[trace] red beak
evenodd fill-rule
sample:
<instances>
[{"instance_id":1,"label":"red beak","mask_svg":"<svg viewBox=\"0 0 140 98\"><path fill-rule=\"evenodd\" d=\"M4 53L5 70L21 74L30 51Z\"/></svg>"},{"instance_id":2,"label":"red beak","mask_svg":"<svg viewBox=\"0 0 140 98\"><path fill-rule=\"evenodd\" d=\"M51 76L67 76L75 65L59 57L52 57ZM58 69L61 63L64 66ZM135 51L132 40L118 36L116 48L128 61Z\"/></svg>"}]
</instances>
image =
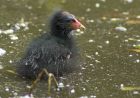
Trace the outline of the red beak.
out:
<instances>
[{"instance_id":1,"label":"red beak","mask_svg":"<svg viewBox=\"0 0 140 98\"><path fill-rule=\"evenodd\" d=\"M81 28L85 29L85 26L80 23L77 19L73 19L75 20L71 23L72 28L75 30Z\"/></svg>"}]
</instances>

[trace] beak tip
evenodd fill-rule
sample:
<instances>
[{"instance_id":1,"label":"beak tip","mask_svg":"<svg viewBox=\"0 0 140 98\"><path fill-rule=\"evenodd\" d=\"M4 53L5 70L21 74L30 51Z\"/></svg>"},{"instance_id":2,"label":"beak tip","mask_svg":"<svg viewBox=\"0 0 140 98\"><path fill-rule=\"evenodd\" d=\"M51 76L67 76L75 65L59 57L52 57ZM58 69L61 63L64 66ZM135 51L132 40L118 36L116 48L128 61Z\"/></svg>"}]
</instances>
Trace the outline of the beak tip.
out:
<instances>
[{"instance_id":1,"label":"beak tip","mask_svg":"<svg viewBox=\"0 0 140 98\"><path fill-rule=\"evenodd\" d=\"M87 28L85 26L81 24L81 26L79 26L85 30Z\"/></svg>"}]
</instances>

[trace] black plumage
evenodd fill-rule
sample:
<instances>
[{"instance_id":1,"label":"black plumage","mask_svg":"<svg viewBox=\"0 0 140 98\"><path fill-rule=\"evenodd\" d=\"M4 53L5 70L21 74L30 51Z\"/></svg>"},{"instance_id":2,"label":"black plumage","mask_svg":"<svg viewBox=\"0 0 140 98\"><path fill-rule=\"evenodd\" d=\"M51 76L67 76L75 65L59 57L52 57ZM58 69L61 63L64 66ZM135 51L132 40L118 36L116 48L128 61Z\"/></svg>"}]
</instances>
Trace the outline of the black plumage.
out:
<instances>
[{"instance_id":1,"label":"black plumage","mask_svg":"<svg viewBox=\"0 0 140 98\"><path fill-rule=\"evenodd\" d=\"M50 32L48 33L46 33L39 37L34 39L27 49L27 50L23 58L19 61L17 69L18 74L25 77L30 78L36 78L41 69L45 68L47 69L49 73L53 73L56 76L61 76L65 73L67 73L71 72L78 67L77 64L78 56L77 49L75 45L74 39L71 33L72 30L75 30L83 26L78 20L76 20L75 16L67 12L63 11L58 11L54 13L50 22Z\"/></svg>"}]
</instances>

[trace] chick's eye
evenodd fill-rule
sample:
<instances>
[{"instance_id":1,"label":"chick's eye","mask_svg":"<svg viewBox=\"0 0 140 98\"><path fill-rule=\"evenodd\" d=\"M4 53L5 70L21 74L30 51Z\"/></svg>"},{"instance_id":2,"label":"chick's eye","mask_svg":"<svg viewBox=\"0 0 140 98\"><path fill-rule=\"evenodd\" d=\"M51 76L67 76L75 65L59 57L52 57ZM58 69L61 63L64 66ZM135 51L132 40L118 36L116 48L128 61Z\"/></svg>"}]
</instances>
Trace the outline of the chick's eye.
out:
<instances>
[{"instance_id":1,"label":"chick's eye","mask_svg":"<svg viewBox=\"0 0 140 98\"><path fill-rule=\"evenodd\" d=\"M70 20L73 22L76 22L76 20L74 19Z\"/></svg>"}]
</instances>

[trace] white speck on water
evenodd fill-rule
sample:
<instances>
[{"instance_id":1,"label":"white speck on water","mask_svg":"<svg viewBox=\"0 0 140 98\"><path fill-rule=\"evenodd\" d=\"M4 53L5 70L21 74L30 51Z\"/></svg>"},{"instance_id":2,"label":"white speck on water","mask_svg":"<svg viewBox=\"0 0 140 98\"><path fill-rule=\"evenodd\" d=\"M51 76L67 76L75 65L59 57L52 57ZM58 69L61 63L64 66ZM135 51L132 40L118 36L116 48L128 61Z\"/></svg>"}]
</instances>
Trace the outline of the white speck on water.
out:
<instances>
[{"instance_id":1,"label":"white speck on water","mask_svg":"<svg viewBox=\"0 0 140 98\"><path fill-rule=\"evenodd\" d=\"M40 32L43 30L41 29L37 30Z\"/></svg>"},{"instance_id":2,"label":"white speck on water","mask_svg":"<svg viewBox=\"0 0 140 98\"><path fill-rule=\"evenodd\" d=\"M96 98L96 96L95 95L91 95L90 98Z\"/></svg>"},{"instance_id":3,"label":"white speck on water","mask_svg":"<svg viewBox=\"0 0 140 98\"><path fill-rule=\"evenodd\" d=\"M83 30L82 32L81 30L80 34L84 34Z\"/></svg>"},{"instance_id":4,"label":"white speck on water","mask_svg":"<svg viewBox=\"0 0 140 98\"><path fill-rule=\"evenodd\" d=\"M137 95L135 94L140 94L138 91L133 91L133 94Z\"/></svg>"},{"instance_id":5,"label":"white speck on water","mask_svg":"<svg viewBox=\"0 0 140 98\"><path fill-rule=\"evenodd\" d=\"M10 60L9 59L9 63L12 63L14 61Z\"/></svg>"},{"instance_id":6,"label":"white speck on water","mask_svg":"<svg viewBox=\"0 0 140 98\"><path fill-rule=\"evenodd\" d=\"M19 96L16 98L34 98L32 94L31 95Z\"/></svg>"},{"instance_id":7,"label":"white speck on water","mask_svg":"<svg viewBox=\"0 0 140 98\"><path fill-rule=\"evenodd\" d=\"M99 53L97 52L95 52L95 55L99 55Z\"/></svg>"},{"instance_id":8,"label":"white speck on water","mask_svg":"<svg viewBox=\"0 0 140 98\"><path fill-rule=\"evenodd\" d=\"M83 67L81 69L83 70L87 68Z\"/></svg>"},{"instance_id":9,"label":"white speck on water","mask_svg":"<svg viewBox=\"0 0 140 98\"><path fill-rule=\"evenodd\" d=\"M29 89L32 87L28 85L25 87Z\"/></svg>"},{"instance_id":10,"label":"white speck on water","mask_svg":"<svg viewBox=\"0 0 140 98\"><path fill-rule=\"evenodd\" d=\"M58 85L58 88L64 88L64 85L61 81Z\"/></svg>"},{"instance_id":11,"label":"white speck on water","mask_svg":"<svg viewBox=\"0 0 140 98\"><path fill-rule=\"evenodd\" d=\"M132 3L134 1L132 0L123 0L128 3Z\"/></svg>"},{"instance_id":12,"label":"white speck on water","mask_svg":"<svg viewBox=\"0 0 140 98\"><path fill-rule=\"evenodd\" d=\"M132 57L134 55L130 54L129 57Z\"/></svg>"},{"instance_id":13,"label":"white speck on water","mask_svg":"<svg viewBox=\"0 0 140 98\"><path fill-rule=\"evenodd\" d=\"M86 57L91 59L92 57L93 56L87 55L86 56Z\"/></svg>"},{"instance_id":14,"label":"white speck on water","mask_svg":"<svg viewBox=\"0 0 140 98\"><path fill-rule=\"evenodd\" d=\"M83 88L83 91L87 90L85 89L87 88Z\"/></svg>"},{"instance_id":15,"label":"white speck on water","mask_svg":"<svg viewBox=\"0 0 140 98\"><path fill-rule=\"evenodd\" d=\"M31 10L32 8L32 6L28 6L28 9Z\"/></svg>"},{"instance_id":16,"label":"white speck on water","mask_svg":"<svg viewBox=\"0 0 140 98\"><path fill-rule=\"evenodd\" d=\"M93 23L95 21L91 19L90 22Z\"/></svg>"},{"instance_id":17,"label":"white speck on water","mask_svg":"<svg viewBox=\"0 0 140 98\"><path fill-rule=\"evenodd\" d=\"M123 15L129 15L129 12L122 12Z\"/></svg>"},{"instance_id":18,"label":"white speck on water","mask_svg":"<svg viewBox=\"0 0 140 98\"><path fill-rule=\"evenodd\" d=\"M17 24L15 24L15 28L13 29L17 30L20 30L20 26Z\"/></svg>"},{"instance_id":19,"label":"white speck on water","mask_svg":"<svg viewBox=\"0 0 140 98\"><path fill-rule=\"evenodd\" d=\"M29 30L29 27L27 25L25 28L24 26L24 31Z\"/></svg>"},{"instance_id":20,"label":"white speck on water","mask_svg":"<svg viewBox=\"0 0 140 98\"><path fill-rule=\"evenodd\" d=\"M105 20L108 18L104 16L100 19Z\"/></svg>"},{"instance_id":21,"label":"white speck on water","mask_svg":"<svg viewBox=\"0 0 140 98\"><path fill-rule=\"evenodd\" d=\"M124 84L121 84L120 87L121 89L124 88Z\"/></svg>"},{"instance_id":22,"label":"white speck on water","mask_svg":"<svg viewBox=\"0 0 140 98\"><path fill-rule=\"evenodd\" d=\"M95 60L96 63L102 63L98 60Z\"/></svg>"},{"instance_id":23,"label":"white speck on water","mask_svg":"<svg viewBox=\"0 0 140 98\"><path fill-rule=\"evenodd\" d=\"M15 42L11 41L11 45L12 44Z\"/></svg>"},{"instance_id":24,"label":"white speck on water","mask_svg":"<svg viewBox=\"0 0 140 98\"><path fill-rule=\"evenodd\" d=\"M3 69L3 67L0 63L0 69Z\"/></svg>"},{"instance_id":25,"label":"white speck on water","mask_svg":"<svg viewBox=\"0 0 140 98\"><path fill-rule=\"evenodd\" d=\"M85 21L88 23L93 23L95 21L93 19L89 19Z\"/></svg>"},{"instance_id":26,"label":"white speck on water","mask_svg":"<svg viewBox=\"0 0 140 98\"><path fill-rule=\"evenodd\" d=\"M80 29L75 30L78 32L80 32Z\"/></svg>"},{"instance_id":27,"label":"white speck on water","mask_svg":"<svg viewBox=\"0 0 140 98\"><path fill-rule=\"evenodd\" d=\"M122 26L119 26L114 28L116 29L114 30L119 31L126 32L127 30L128 29Z\"/></svg>"},{"instance_id":28,"label":"white speck on water","mask_svg":"<svg viewBox=\"0 0 140 98\"><path fill-rule=\"evenodd\" d=\"M16 35L12 34L8 36L11 38L9 39L14 40L18 40L18 37Z\"/></svg>"},{"instance_id":29,"label":"white speck on water","mask_svg":"<svg viewBox=\"0 0 140 98\"><path fill-rule=\"evenodd\" d=\"M136 63L139 63L140 61L138 58L136 61Z\"/></svg>"},{"instance_id":30,"label":"white speck on water","mask_svg":"<svg viewBox=\"0 0 140 98\"><path fill-rule=\"evenodd\" d=\"M1 35L2 31L0 28L0 33Z\"/></svg>"},{"instance_id":31,"label":"white speck on water","mask_svg":"<svg viewBox=\"0 0 140 98\"><path fill-rule=\"evenodd\" d=\"M107 41L104 42L107 44L111 43L107 40Z\"/></svg>"},{"instance_id":32,"label":"white speck on water","mask_svg":"<svg viewBox=\"0 0 140 98\"><path fill-rule=\"evenodd\" d=\"M12 29L7 29L9 30L5 30L1 33L6 34L10 34L14 33L14 30Z\"/></svg>"},{"instance_id":33,"label":"white speck on water","mask_svg":"<svg viewBox=\"0 0 140 98\"><path fill-rule=\"evenodd\" d=\"M20 23L19 25L22 27L26 27L26 23Z\"/></svg>"},{"instance_id":34,"label":"white speck on water","mask_svg":"<svg viewBox=\"0 0 140 98\"><path fill-rule=\"evenodd\" d=\"M68 85L67 83L66 87L70 87L69 83Z\"/></svg>"},{"instance_id":35,"label":"white speck on water","mask_svg":"<svg viewBox=\"0 0 140 98\"><path fill-rule=\"evenodd\" d=\"M95 21L92 19L88 21L91 22L91 23Z\"/></svg>"},{"instance_id":36,"label":"white speck on water","mask_svg":"<svg viewBox=\"0 0 140 98\"><path fill-rule=\"evenodd\" d=\"M99 8L100 7L100 3L96 3L95 6L97 8Z\"/></svg>"},{"instance_id":37,"label":"white speck on water","mask_svg":"<svg viewBox=\"0 0 140 98\"><path fill-rule=\"evenodd\" d=\"M113 22L120 21L123 19L119 18L111 18L110 20Z\"/></svg>"},{"instance_id":38,"label":"white speck on water","mask_svg":"<svg viewBox=\"0 0 140 98\"><path fill-rule=\"evenodd\" d=\"M78 75L82 75L81 71L79 74L78 72Z\"/></svg>"},{"instance_id":39,"label":"white speck on water","mask_svg":"<svg viewBox=\"0 0 140 98\"><path fill-rule=\"evenodd\" d=\"M86 11L86 12L90 12L91 10L91 8L87 8Z\"/></svg>"},{"instance_id":40,"label":"white speck on water","mask_svg":"<svg viewBox=\"0 0 140 98\"><path fill-rule=\"evenodd\" d=\"M88 98L88 96L82 96L79 98Z\"/></svg>"},{"instance_id":41,"label":"white speck on water","mask_svg":"<svg viewBox=\"0 0 140 98\"><path fill-rule=\"evenodd\" d=\"M5 87L5 91L9 92L9 88L7 87Z\"/></svg>"},{"instance_id":42,"label":"white speck on water","mask_svg":"<svg viewBox=\"0 0 140 98\"><path fill-rule=\"evenodd\" d=\"M93 64L90 64L90 66L93 66Z\"/></svg>"},{"instance_id":43,"label":"white speck on water","mask_svg":"<svg viewBox=\"0 0 140 98\"><path fill-rule=\"evenodd\" d=\"M101 0L102 2L106 2L106 0Z\"/></svg>"},{"instance_id":44,"label":"white speck on water","mask_svg":"<svg viewBox=\"0 0 140 98\"><path fill-rule=\"evenodd\" d=\"M97 47L102 49L103 47L104 46L98 45Z\"/></svg>"},{"instance_id":45,"label":"white speck on water","mask_svg":"<svg viewBox=\"0 0 140 98\"><path fill-rule=\"evenodd\" d=\"M94 40L91 39L87 42L91 43L95 41Z\"/></svg>"},{"instance_id":46,"label":"white speck on water","mask_svg":"<svg viewBox=\"0 0 140 98\"><path fill-rule=\"evenodd\" d=\"M139 15L135 17L138 19L140 19L140 15Z\"/></svg>"},{"instance_id":47,"label":"white speck on water","mask_svg":"<svg viewBox=\"0 0 140 98\"><path fill-rule=\"evenodd\" d=\"M119 36L117 35L113 38L119 38Z\"/></svg>"},{"instance_id":48,"label":"white speck on water","mask_svg":"<svg viewBox=\"0 0 140 98\"><path fill-rule=\"evenodd\" d=\"M1 48L0 49L0 56L3 56L6 52L7 51Z\"/></svg>"},{"instance_id":49,"label":"white speck on water","mask_svg":"<svg viewBox=\"0 0 140 98\"><path fill-rule=\"evenodd\" d=\"M125 39L127 40L123 40L126 42L128 42L128 39Z\"/></svg>"},{"instance_id":50,"label":"white speck on water","mask_svg":"<svg viewBox=\"0 0 140 98\"><path fill-rule=\"evenodd\" d=\"M136 47L136 45L134 44L131 46Z\"/></svg>"},{"instance_id":51,"label":"white speck on water","mask_svg":"<svg viewBox=\"0 0 140 98\"><path fill-rule=\"evenodd\" d=\"M5 25L9 26L12 24L8 23Z\"/></svg>"},{"instance_id":52,"label":"white speck on water","mask_svg":"<svg viewBox=\"0 0 140 98\"><path fill-rule=\"evenodd\" d=\"M13 95L16 96L19 94L17 92L13 92Z\"/></svg>"},{"instance_id":53,"label":"white speck on water","mask_svg":"<svg viewBox=\"0 0 140 98\"><path fill-rule=\"evenodd\" d=\"M72 89L70 92L73 94L74 92L75 94L75 89Z\"/></svg>"}]
</instances>

